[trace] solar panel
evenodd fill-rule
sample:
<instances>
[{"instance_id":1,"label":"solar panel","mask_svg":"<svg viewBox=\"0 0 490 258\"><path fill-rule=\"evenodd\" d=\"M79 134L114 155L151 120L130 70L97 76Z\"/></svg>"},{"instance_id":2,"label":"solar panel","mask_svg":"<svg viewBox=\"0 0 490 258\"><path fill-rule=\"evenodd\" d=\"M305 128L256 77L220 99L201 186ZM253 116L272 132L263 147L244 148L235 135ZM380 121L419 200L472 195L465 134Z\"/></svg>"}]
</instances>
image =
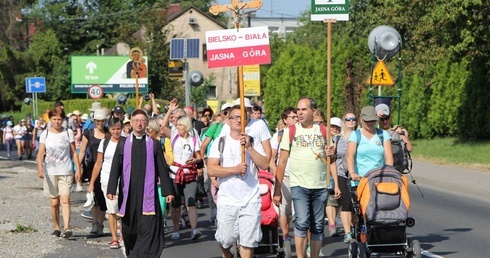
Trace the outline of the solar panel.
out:
<instances>
[{"instance_id":1,"label":"solar panel","mask_svg":"<svg viewBox=\"0 0 490 258\"><path fill-rule=\"evenodd\" d=\"M171 39L170 44L170 59L173 60L179 60L184 58L184 39L180 38L174 38L176 39Z\"/></svg>"},{"instance_id":2,"label":"solar panel","mask_svg":"<svg viewBox=\"0 0 490 258\"><path fill-rule=\"evenodd\" d=\"M187 56L185 57L190 58L199 58L200 39L198 38L190 38L192 39L187 39L187 53L186 51Z\"/></svg>"}]
</instances>

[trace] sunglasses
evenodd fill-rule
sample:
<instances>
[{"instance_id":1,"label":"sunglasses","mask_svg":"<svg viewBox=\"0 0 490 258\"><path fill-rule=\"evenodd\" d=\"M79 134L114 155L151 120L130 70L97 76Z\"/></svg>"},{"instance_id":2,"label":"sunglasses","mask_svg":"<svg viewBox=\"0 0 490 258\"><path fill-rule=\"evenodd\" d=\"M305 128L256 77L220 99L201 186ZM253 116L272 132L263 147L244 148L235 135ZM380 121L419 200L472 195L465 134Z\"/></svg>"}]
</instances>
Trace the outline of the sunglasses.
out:
<instances>
[{"instance_id":1,"label":"sunglasses","mask_svg":"<svg viewBox=\"0 0 490 258\"><path fill-rule=\"evenodd\" d=\"M388 116L384 118L380 118L380 121L386 121L390 119L390 116Z\"/></svg>"},{"instance_id":2,"label":"sunglasses","mask_svg":"<svg viewBox=\"0 0 490 258\"><path fill-rule=\"evenodd\" d=\"M147 128L144 130L148 133L150 133L152 130L153 129Z\"/></svg>"},{"instance_id":3,"label":"sunglasses","mask_svg":"<svg viewBox=\"0 0 490 258\"><path fill-rule=\"evenodd\" d=\"M345 121L350 122L351 121L355 121L353 122L357 121L357 118L355 117L347 117L346 116Z\"/></svg>"}]
</instances>

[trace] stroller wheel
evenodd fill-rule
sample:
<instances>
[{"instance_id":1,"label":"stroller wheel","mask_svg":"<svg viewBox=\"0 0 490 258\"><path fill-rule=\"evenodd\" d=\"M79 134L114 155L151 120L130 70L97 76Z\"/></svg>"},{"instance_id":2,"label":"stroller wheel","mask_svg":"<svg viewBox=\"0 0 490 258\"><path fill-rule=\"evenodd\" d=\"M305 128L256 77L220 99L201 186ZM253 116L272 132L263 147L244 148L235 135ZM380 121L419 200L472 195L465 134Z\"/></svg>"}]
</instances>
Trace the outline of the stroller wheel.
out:
<instances>
[{"instance_id":1,"label":"stroller wheel","mask_svg":"<svg viewBox=\"0 0 490 258\"><path fill-rule=\"evenodd\" d=\"M421 258L421 248L420 244L418 240L413 240L411 244L412 254L413 252L413 257L417 258Z\"/></svg>"}]
</instances>

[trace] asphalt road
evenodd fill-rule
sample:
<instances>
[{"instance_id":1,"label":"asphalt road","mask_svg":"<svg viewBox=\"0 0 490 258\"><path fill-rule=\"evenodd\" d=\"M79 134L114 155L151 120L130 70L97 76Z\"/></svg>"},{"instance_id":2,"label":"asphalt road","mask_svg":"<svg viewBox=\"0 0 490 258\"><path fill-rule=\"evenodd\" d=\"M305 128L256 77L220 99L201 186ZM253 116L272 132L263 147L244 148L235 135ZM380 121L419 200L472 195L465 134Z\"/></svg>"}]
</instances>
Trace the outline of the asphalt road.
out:
<instances>
[{"instance_id":1,"label":"asphalt road","mask_svg":"<svg viewBox=\"0 0 490 258\"><path fill-rule=\"evenodd\" d=\"M490 250L488 231L490 208L490 172L456 167L446 167L424 162L415 161L413 174L424 197L422 197L416 186L410 183L411 212L417 222L416 226L407 230L410 238L419 240L424 251L422 257L444 257L448 258L465 257L488 257ZM90 228L90 221L81 217L82 206L85 201L85 193L74 193L72 200L73 206L72 223L78 233L69 241L62 241L64 247L57 250L55 254L44 257L124 257L121 250L110 250L107 245L110 240L109 233L100 238L91 238L89 234ZM185 229L181 231L181 240L172 242L168 233L166 239L166 247L161 257L179 258L196 257L221 257L219 248L214 239L214 226L209 222L208 209L199 209L199 227L203 233L203 237L197 241L190 240L190 230ZM347 257L347 247L342 241L342 236L337 237L326 237L322 251L328 257ZM32 167L33 161L18 161ZM0 150L0 157L6 158L5 150ZM276 257L273 255L261 255L258 257Z\"/></svg>"}]
</instances>

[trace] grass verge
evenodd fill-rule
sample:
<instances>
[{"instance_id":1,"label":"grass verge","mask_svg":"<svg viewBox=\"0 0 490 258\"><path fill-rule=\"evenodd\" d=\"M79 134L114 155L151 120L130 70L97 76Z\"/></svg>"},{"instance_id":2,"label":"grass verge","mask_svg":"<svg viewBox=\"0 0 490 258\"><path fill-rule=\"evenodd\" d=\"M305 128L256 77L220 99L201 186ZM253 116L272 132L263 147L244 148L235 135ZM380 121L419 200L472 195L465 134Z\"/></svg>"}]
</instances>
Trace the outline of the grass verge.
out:
<instances>
[{"instance_id":1,"label":"grass verge","mask_svg":"<svg viewBox=\"0 0 490 258\"><path fill-rule=\"evenodd\" d=\"M490 149L490 141L480 142L469 141L463 142L456 138L435 138L433 139L420 139L412 141L413 146L413 150L411 154L413 158L424 160L440 164L453 165L490 170L490 161L489 157Z\"/></svg>"}]
</instances>

